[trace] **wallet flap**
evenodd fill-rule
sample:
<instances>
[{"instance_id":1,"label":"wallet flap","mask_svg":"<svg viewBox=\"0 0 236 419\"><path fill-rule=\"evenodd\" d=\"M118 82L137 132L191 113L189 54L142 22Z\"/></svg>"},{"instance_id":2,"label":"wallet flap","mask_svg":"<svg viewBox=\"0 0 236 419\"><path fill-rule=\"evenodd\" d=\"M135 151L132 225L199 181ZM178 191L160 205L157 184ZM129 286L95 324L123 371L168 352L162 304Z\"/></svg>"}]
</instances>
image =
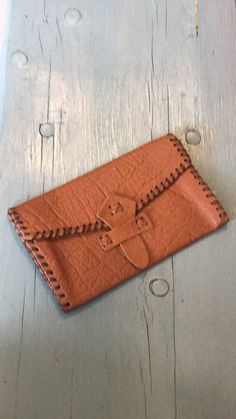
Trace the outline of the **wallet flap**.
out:
<instances>
[{"instance_id":1,"label":"wallet flap","mask_svg":"<svg viewBox=\"0 0 236 419\"><path fill-rule=\"evenodd\" d=\"M144 145L98 168L38 197L32 199L16 207L9 210L9 214L18 232L25 241L62 237L101 229L109 225L99 215L105 203L109 197L115 194L131 199L135 202L135 211L139 212L150 202L171 186L191 164L190 158L179 140L171 134Z\"/></svg>"}]
</instances>

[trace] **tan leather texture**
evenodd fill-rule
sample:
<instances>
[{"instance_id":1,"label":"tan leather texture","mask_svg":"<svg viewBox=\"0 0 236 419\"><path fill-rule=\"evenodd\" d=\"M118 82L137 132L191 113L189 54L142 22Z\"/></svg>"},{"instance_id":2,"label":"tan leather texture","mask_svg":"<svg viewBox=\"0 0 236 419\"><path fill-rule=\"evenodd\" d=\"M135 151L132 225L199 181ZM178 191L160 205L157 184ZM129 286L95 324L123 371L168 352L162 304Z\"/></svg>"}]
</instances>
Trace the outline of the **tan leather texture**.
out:
<instances>
[{"instance_id":1,"label":"tan leather texture","mask_svg":"<svg viewBox=\"0 0 236 419\"><path fill-rule=\"evenodd\" d=\"M59 302L64 311L69 311L81 305L130 278L189 244L213 231L228 221L227 214L192 164L189 156L179 140L171 134L144 145L74 180L51 191L8 210L9 216L16 230Z\"/></svg>"}]
</instances>

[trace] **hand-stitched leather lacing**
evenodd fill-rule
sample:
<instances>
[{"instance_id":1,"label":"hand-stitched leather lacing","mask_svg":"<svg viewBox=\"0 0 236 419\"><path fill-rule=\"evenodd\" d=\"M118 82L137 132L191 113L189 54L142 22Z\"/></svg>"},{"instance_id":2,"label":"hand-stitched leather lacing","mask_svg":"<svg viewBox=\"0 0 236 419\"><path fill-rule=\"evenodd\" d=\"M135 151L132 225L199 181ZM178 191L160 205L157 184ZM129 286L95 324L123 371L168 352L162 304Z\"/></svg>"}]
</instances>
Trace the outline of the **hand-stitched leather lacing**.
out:
<instances>
[{"instance_id":1,"label":"hand-stitched leather lacing","mask_svg":"<svg viewBox=\"0 0 236 419\"><path fill-rule=\"evenodd\" d=\"M49 284L50 287L55 295L58 299L60 304L66 311L70 306L70 302L66 300L66 296L62 289L62 287L59 283L59 280L51 269L48 263L45 259L44 255L42 255L36 241L32 240L26 241L28 240L23 239L27 232L27 228L22 220L20 216L14 208L9 209L8 213L11 221L14 225L17 232L22 241L38 267L43 276ZM22 234L21 230L24 230L24 233Z\"/></svg>"},{"instance_id":2,"label":"hand-stitched leather lacing","mask_svg":"<svg viewBox=\"0 0 236 419\"><path fill-rule=\"evenodd\" d=\"M54 239L68 236L81 234L86 232L90 232L103 230L107 230L110 228L103 222L98 220L94 223L84 224L74 227L71 226L53 230L45 230L40 232L36 232L33 237L34 240L49 239ZM162 193L172 185L190 165L190 161L186 166L182 163L162 181L152 189L150 191L146 196L136 201L136 210L137 214L140 211Z\"/></svg>"},{"instance_id":3,"label":"hand-stitched leather lacing","mask_svg":"<svg viewBox=\"0 0 236 419\"><path fill-rule=\"evenodd\" d=\"M184 159L184 163L180 163L179 167L177 167L162 181L157 185L154 186L145 197L139 199L136 204L136 211L137 213L150 203L163 192L171 186L182 174L191 164L191 160L190 157L184 148L182 144L177 138L172 136L170 137L170 141ZM103 229L108 231L109 227L105 223L97 219L94 223L83 224L75 227L71 226L48 230L38 231L33 234L32 240L53 239L69 236L81 234L88 232L99 231ZM23 223L18 215L18 224L20 224L20 230L19 228L18 234L22 234L19 231L23 230L23 234L27 238L30 234L27 230L27 226L23 226Z\"/></svg>"},{"instance_id":4,"label":"hand-stitched leather lacing","mask_svg":"<svg viewBox=\"0 0 236 419\"><path fill-rule=\"evenodd\" d=\"M190 157L180 141L175 137L170 137L170 141L177 150L183 159L184 163L180 163L179 167L175 168L160 184L154 186L146 196L138 200L136 206L136 211L139 212L140 211L174 183L185 170L191 165L191 161ZM52 239L74 235L83 234L81 233L89 232L98 231L102 229L108 230L110 228L103 222L97 220L96 222L87 224L83 224L79 226L73 227L71 226L53 230L45 230L40 232L36 232L33 237L34 240L48 239Z\"/></svg>"},{"instance_id":5,"label":"hand-stitched leather lacing","mask_svg":"<svg viewBox=\"0 0 236 419\"><path fill-rule=\"evenodd\" d=\"M190 170L194 177L194 178L198 180L198 185L203 188L202 189L205 194L206 198L210 200L210 204L213 206L215 206L216 211L217 211L220 218L227 217L228 217L225 211L222 207L220 203L217 199L213 192L212 192L210 188L203 179L193 165Z\"/></svg>"},{"instance_id":6,"label":"hand-stitched leather lacing","mask_svg":"<svg viewBox=\"0 0 236 419\"><path fill-rule=\"evenodd\" d=\"M107 228L107 226L102 221L98 220L93 223L83 224L79 226L71 227L73 226L60 228L53 230L44 230L40 232L36 232L33 237L34 240L48 239L52 239L69 236L81 234L87 232L99 231L103 228Z\"/></svg>"},{"instance_id":7,"label":"hand-stitched leather lacing","mask_svg":"<svg viewBox=\"0 0 236 419\"><path fill-rule=\"evenodd\" d=\"M159 185L155 185L153 189L151 189L149 193L147 193L146 197L142 198L141 199L137 201L136 208L138 213L140 211L150 203L157 197L172 185L180 176L186 169L186 167L182 164L177 168L173 172L169 174L169 177L166 177Z\"/></svg>"},{"instance_id":8,"label":"hand-stitched leather lacing","mask_svg":"<svg viewBox=\"0 0 236 419\"><path fill-rule=\"evenodd\" d=\"M139 199L136 204L136 212L139 212L173 184L183 173L187 168L192 167L191 172L199 181L199 185L203 187L203 191L207 191L206 197L211 199L211 205L215 205L216 209L219 213L220 218L227 216L224 210L215 196L194 167L191 162L191 158L180 141L175 137L171 135L170 141L176 149L180 156L184 157L183 162L177 167L162 181L157 185L156 185L148 192L146 196ZM86 232L90 232L104 230L109 230L109 226L97 219L94 223L83 224L75 227L71 226L48 230L38 231L33 235L32 240L53 239L74 235L82 234ZM23 235L26 239L30 234L27 230L27 228L24 224L19 215L17 215L15 224L19 235Z\"/></svg>"},{"instance_id":9,"label":"hand-stitched leather lacing","mask_svg":"<svg viewBox=\"0 0 236 419\"><path fill-rule=\"evenodd\" d=\"M17 232L20 237L24 235L25 236L30 236L30 233L24 223L24 222L21 217L14 208L12 208L8 210L8 213L12 222L14 223L15 228Z\"/></svg>"},{"instance_id":10,"label":"hand-stitched leather lacing","mask_svg":"<svg viewBox=\"0 0 236 419\"><path fill-rule=\"evenodd\" d=\"M179 167L176 168L159 184L154 186L146 196L137 201L137 211L141 211L144 207L150 203L164 191L170 187L183 173L187 168L191 166L191 161L190 157L180 141L175 137L170 137L170 141L177 150L183 159L184 163L180 163Z\"/></svg>"},{"instance_id":11,"label":"hand-stitched leather lacing","mask_svg":"<svg viewBox=\"0 0 236 419\"><path fill-rule=\"evenodd\" d=\"M177 150L181 157L184 157L184 162L187 163L191 163L191 159L189 155L183 146L180 140L175 137L170 137L170 141Z\"/></svg>"},{"instance_id":12,"label":"hand-stitched leather lacing","mask_svg":"<svg viewBox=\"0 0 236 419\"><path fill-rule=\"evenodd\" d=\"M196 180L198 180L198 185L202 188L203 192L206 192L205 197L211 201L210 204L214 206L219 215L220 218L227 217L228 217L225 211L210 188L203 179L193 165L192 163L191 165L191 169L190 171L193 175ZM185 157L184 161L187 162L191 161L190 157L180 141L175 137L170 138L170 140L177 149L177 150L180 154L180 155Z\"/></svg>"},{"instance_id":13,"label":"hand-stitched leather lacing","mask_svg":"<svg viewBox=\"0 0 236 419\"><path fill-rule=\"evenodd\" d=\"M37 245L37 240L69 236L86 232L98 231L102 229L109 230L109 227L104 223L98 220L96 222L73 227L66 227L54 230L45 230L34 234L32 239L28 240L27 239L31 234L20 216L14 208L11 208L8 212L11 220L18 234L40 270L43 276L48 282L50 287L58 299L61 305L66 311L70 306L70 302L66 301L66 296L62 289L58 279L41 253ZM179 167L175 168L160 184L154 186L146 196L137 201L136 208L137 212L141 211L144 207L150 203L163 192L167 189L189 168L195 179L197 179L199 185L205 193L206 198L210 200L210 204L215 206L220 218L227 217L226 213L217 199L208 186L204 181L192 164L190 157L180 141L174 137L170 137L170 140L177 151L183 159L184 163L180 163Z\"/></svg>"}]
</instances>

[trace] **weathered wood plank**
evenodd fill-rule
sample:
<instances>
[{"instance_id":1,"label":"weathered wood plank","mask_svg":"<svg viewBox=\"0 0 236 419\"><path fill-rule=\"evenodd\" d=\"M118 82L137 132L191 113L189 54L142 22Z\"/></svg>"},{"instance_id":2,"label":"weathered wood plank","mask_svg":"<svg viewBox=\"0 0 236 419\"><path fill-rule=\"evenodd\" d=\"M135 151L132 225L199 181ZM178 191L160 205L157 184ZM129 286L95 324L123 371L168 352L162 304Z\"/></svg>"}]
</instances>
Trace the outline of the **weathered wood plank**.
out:
<instances>
[{"instance_id":1,"label":"weathered wood plank","mask_svg":"<svg viewBox=\"0 0 236 419\"><path fill-rule=\"evenodd\" d=\"M61 314L46 286L13 232L6 219L6 211L9 206L36 195L68 180L168 130L168 101L166 77L165 25L166 5L143 1L101 2L89 1L82 5L65 1L54 2L23 0L12 2L6 82L7 91L3 135L1 144L2 194L1 221L5 240L1 242L1 258L4 262L1 274L2 312L0 362L0 418L78 418L132 418L156 417L157 412L159 418L174 417L175 407L172 284L173 278L171 259L125 285L70 315ZM154 296L149 290L149 282L156 278L163 278L169 283L170 291L164 298ZM46 130L55 129L50 137L41 135Z\"/></svg>"},{"instance_id":2,"label":"weathered wood plank","mask_svg":"<svg viewBox=\"0 0 236 419\"><path fill-rule=\"evenodd\" d=\"M194 162L221 199L231 216L235 215L235 148L233 136L235 129L234 107L235 85L235 7L234 0L206 2L179 0L172 4L164 0L107 2L47 1L16 0L12 2L6 74L6 95L1 144L1 207L0 212L1 232L0 253L1 266L0 365L0 418L94 418L98 419L141 418L235 418L235 335L234 331L235 309L235 223L194 245L135 279L71 314L65 315L59 311L47 287L6 220L6 211L8 207L60 184L166 131L173 131L185 141L185 133L190 128L198 129L201 136L200 145L187 145ZM149 286L154 278L167 280L170 291L163 297L152 295ZM165 292L165 282L153 282L153 292Z\"/></svg>"},{"instance_id":3,"label":"weathered wood plank","mask_svg":"<svg viewBox=\"0 0 236 419\"><path fill-rule=\"evenodd\" d=\"M234 135L236 124L234 114L234 105L236 89L235 67L236 63L235 34L235 21L236 11L234 2L228 1L198 2L198 37L194 25L194 7L193 2L182 0L175 2L175 7L168 9L168 22L172 22L168 28L169 76L168 80L170 99L170 127L185 141L186 130L193 128L199 131L201 138L200 145L190 145L186 144L194 162L209 184L220 198L232 219L235 215L236 179L235 163L236 153ZM235 396L236 380L235 354L236 344L234 328L235 320L235 296L236 292L235 269L235 220L231 222L227 227L176 255L174 259L174 302L176 365L176 404L177 418L235 418L236 412Z\"/></svg>"},{"instance_id":4,"label":"weathered wood plank","mask_svg":"<svg viewBox=\"0 0 236 419\"><path fill-rule=\"evenodd\" d=\"M0 7L0 12L1 10L0 17L0 58L1 56L0 65L0 133L1 131L2 120L3 108L3 101L5 90L5 71L6 59L7 43L9 27L10 2L7 2L7 0L2 0Z\"/></svg>"},{"instance_id":5,"label":"weathered wood plank","mask_svg":"<svg viewBox=\"0 0 236 419\"><path fill-rule=\"evenodd\" d=\"M175 295L176 339L177 363L176 369L177 379L177 410L179 417L204 418L235 418L236 406L235 398L236 378L235 347L236 349L235 323L236 319L235 304L236 291L235 278L236 267L235 254L236 250L235 237L236 224L234 219L223 232L218 232L196 244L193 248L186 249L183 254L175 258Z\"/></svg>"}]
</instances>

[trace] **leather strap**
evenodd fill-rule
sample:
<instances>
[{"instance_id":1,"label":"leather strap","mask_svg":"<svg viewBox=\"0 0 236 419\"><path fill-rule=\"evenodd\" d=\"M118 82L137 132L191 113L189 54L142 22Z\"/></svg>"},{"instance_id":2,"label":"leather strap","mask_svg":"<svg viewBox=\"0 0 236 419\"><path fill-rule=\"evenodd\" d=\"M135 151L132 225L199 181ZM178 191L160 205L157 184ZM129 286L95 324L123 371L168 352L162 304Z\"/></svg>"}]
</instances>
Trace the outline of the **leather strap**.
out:
<instances>
[{"instance_id":1,"label":"leather strap","mask_svg":"<svg viewBox=\"0 0 236 419\"><path fill-rule=\"evenodd\" d=\"M115 247L123 242L128 240L148 230L152 229L152 225L148 216L144 213L143 213L131 219L130 219L125 223L112 229L112 230L104 232L99 234L98 239L102 248L107 251Z\"/></svg>"},{"instance_id":2,"label":"leather strap","mask_svg":"<svg viewBox=\"0 0 236 419\"><path fill-rule=\"evenodd\" d=\"M97 217L111 227L111 230L99 234L98 239L100 245L104 251L108 251L119 245L127 259L135 266L142 269L148 265L149 257L145 243L141 235L145 232L151 230L153 227L149 217L143 212L140 214L136 215L136 202L133 200L122 196L112 195L106 199Z\"/></svg>"}]
</instances>

